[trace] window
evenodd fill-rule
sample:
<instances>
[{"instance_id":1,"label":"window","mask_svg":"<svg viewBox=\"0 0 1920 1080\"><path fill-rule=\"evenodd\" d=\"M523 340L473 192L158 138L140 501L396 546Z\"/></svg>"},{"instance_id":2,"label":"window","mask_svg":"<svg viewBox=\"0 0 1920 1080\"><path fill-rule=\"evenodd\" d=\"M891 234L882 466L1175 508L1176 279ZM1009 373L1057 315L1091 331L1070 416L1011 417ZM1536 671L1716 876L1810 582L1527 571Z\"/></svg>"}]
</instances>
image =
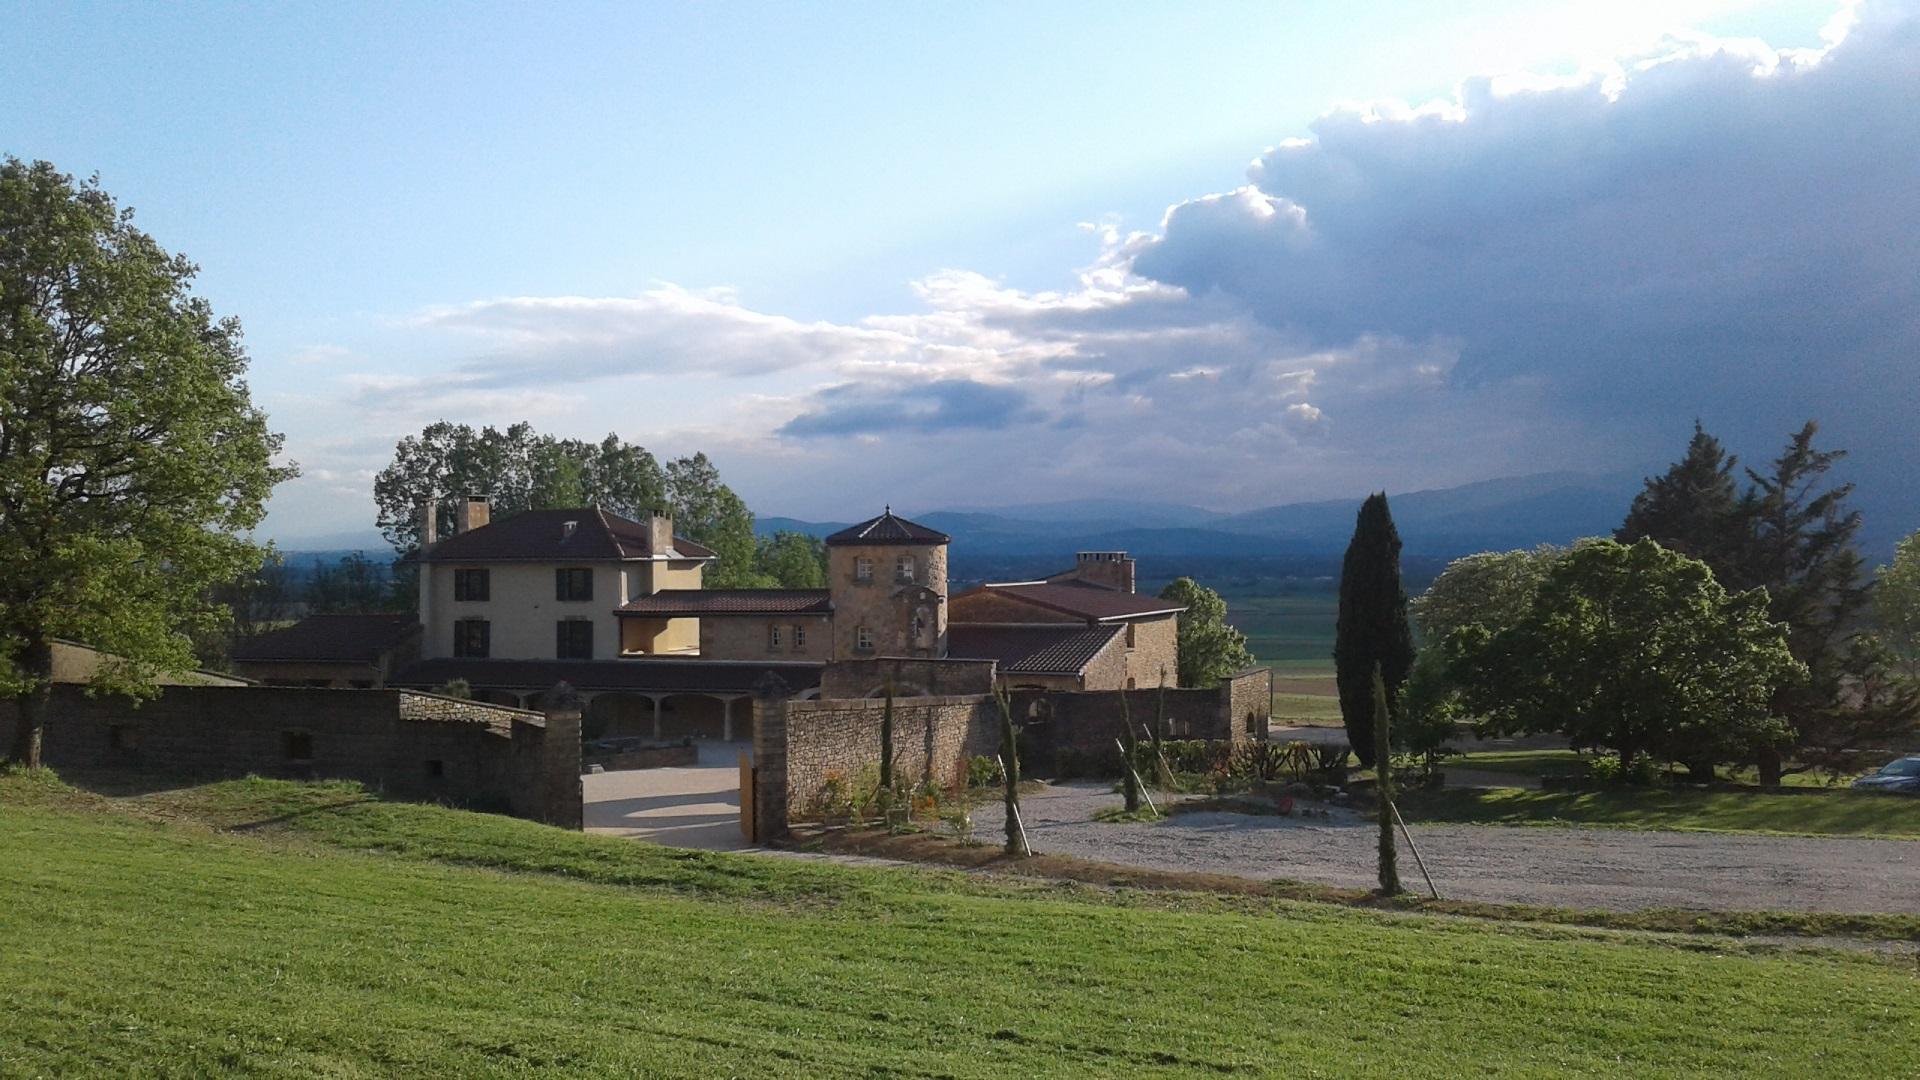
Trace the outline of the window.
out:
<instances>
[{"instance_id":1,"label":"window","mask_svg":"<svg viewBox=\"0 0 1920 1080\"><path fill-rule=\"evenodd\" d=\"M590 601L592 597L592 570L587 568L562 568L556 570L556 600L566 602Z\"/></svg>"},{"instance_id":2,"label":"window","mask_svg":"<svg viewBox=\"0 0 1920 1080\"><path fill-rule=\"evenodd\" d=\"M430 779L439 779L444 777L444 761L437 759L429 759L424 762L425 776Z\"/></svg>"},{"instance_id":3,"label":"window","mask_svg":"<svg viewBox=\"0 0 1920 1080\"><path fill-rule=\"evenodd\" d=\"M874 647L873 640L870 628L866 626L858 626L855 632L855 649L859 651L872 651Z\"/></svg>"},{"instance_id":4,"label":"window","mask_svg":"<svg viewBox=\"0 0 1920 1080\"><path fill-rule=\"evenodd\" d=\"M806 631L804 626L798 625L792 626L792 642L795 650L801 650L805 648L806 644Z\"/></svg>"},{"instance_id":5,"label":"window","mask_svg":"<svg viewBox=\"0 0 1920 1080\"><path fill-rule=\"evenodd\" d=\"M489 600L490 586L490 571L486 568L463 568L454 570L454 584L455 600L461 602Z\"/></svg>"},{"instance_id":6,"label":"window","mask_svg":"<svg viewBox=\"0 0 1920 1080\"><path fill-rule=\"evenodd\" d=\"M897 556L896 563L895 577L897 583L913 583L916 578L916 570L915 559L911 554Z\"/></svg>"},{"instance_id":7,"label":"window","mask_svg":"<svg viewBox=\"0 0 1920 1080\"><path fill-rule=\"evenodd\" d=\"M556 622L557 634L556 656L560 659L593 659L593 622L586 619L567 619Z\"/></svg>"},{"instance_id":8,"label":"window","mask_svg":"<svg viewBox=\"0 0 1920 1080\"><path fill-rule=\"evenodd\" d=\"M295 730L282 730L282 751L284 759L291 762L310 762L313 758L313 737L310 732Z\"/></svg>"},{"instance_id":9,"label":"window","mask_svg":"<svg viewBox=\"0 0 1920 1080\"><path fill-rule=\"evenodd\" d=\"M768 645L769 649L780 649L782 640L781 628L777 625L773 625L768 627Z\"/></svg>"},{"instance_id":10,"label":"window","mask_svg":"<svg viewBox=\"0 0 1920 1080\"><path fill-rule=\"evenodd\" d=\"M489 656L490 642L490 622L482 619L464 619L455 621L453 648L455 657L464 658L485 658Z\"/></svg>"},{"instance_id":11,"label":"window","mask_svg":"<svg viewBox=\"0 0 1920 1080\"><path fill-rule=\"evenodd\" d=\"M114 752L131 753L138 751L139 729L135 724L122 723L109 725L109 745Z\"/></svg>"},{"instance_id":12,"label":"window","mask_svg":"<svg viewBox=\"0 0 1920 1080\"><path fill-rule=\"evenodd\" d=\"M873 574L873 562L871 558L865 557L857 557L855 561L855 581L868 582L872 580Z\"/></svg>"}]
</instances>

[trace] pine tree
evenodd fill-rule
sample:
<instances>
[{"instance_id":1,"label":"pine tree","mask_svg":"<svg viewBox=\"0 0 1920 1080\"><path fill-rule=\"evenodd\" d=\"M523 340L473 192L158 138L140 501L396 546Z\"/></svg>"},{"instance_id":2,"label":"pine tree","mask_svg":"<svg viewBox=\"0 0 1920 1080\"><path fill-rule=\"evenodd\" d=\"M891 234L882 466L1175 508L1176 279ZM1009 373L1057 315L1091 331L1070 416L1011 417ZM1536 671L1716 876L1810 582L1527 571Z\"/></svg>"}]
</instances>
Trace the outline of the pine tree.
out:
<instances>
[{"instance_id":1,"label":"pine tree","mask_svg":"<svg viewBox=\"0 0 1920 1080\"><path fill-rule=\"evenodd\" d=\"M1834 727L1845 728L1861 719L1858 705L1848 700L1847 687L1872 679L1885 656L1855 646L1870 597L1863 561L1853 543L1861 525L1861 514L1846 507L1852 483L1826 485L1826 475L1847 452L1817 450L1812 443L1819 429L1811 420L1792 437L1768 474L1747 470L1753 486L1742 501L1752 523L1750 538L1735 573L1768 590L1771 617L1790 626L1789 647L1809 673L1804 683L1781 690L1774 707L1792 723L1803 742L1834 743ZM1777 783L1783 769L1778 752L1763 754L1758 762L1762 783Z\"/></svg>"},{"instance_id":2,"label":"pine tree","mask_svg":"<svg viewBox=\"0 0 1920 1080\"><path fill-rule=\"evenodd\" d=\"M1364 502L1358 514L1355 532L1345 555L1339 593L1339 608L1334 658L1341 709L1350 744L1363 767L1374 766L1372 679L1376 664L1381 671L1390 713L1397 710L1399 692L1412 668L1415 652L1408 615L1408 600L1400 579L1399 558L1402 546L1384 493L1375 493Z\"/></svg>"},{"instance_id":3,"label":"pine tree","mask_svg":"<svg viewBox=\"0 0 1920 1080\"><path fill-rule=\"evenodd\" d=\"M1734 474L1738 458L1726 454L1720 442L1696 422L1685 455L1660 476L1648 478L1644 489L1634 498L1624 523L1615 531L1615 540L1628 544L1650 538L1662 546L1708 563L1724 586L1739 590L1729 578L1745 549L1749 526Z\"/></svg>"}]
</instances>

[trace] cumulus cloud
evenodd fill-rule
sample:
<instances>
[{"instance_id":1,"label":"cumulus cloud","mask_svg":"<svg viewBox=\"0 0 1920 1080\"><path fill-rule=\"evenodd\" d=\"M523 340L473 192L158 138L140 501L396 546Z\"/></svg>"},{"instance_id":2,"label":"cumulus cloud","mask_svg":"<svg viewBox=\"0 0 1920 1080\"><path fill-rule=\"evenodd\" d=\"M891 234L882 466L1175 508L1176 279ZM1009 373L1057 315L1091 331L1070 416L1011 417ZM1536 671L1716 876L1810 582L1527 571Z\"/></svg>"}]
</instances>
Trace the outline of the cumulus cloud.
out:
<instances>
[{"instance_id":1,"label":"cumulus cloud","mask_svg":"<svg viewBox=\"0 0 1920 1080\"><path fill-rule=\"evenodd\" d=\"M1640 467L1677 449L1693 416L1761 453L1807 416L1822 417L1836 440L1893 469L1920 470L1907 418L1920 388L1920 24L1903 3L1850 7L1823 48L1792 52L1694 37L1577 77L1473 77L1445 102L1344 105L1258 156L1241 187L1174 205L1154 232L1128 231L1109 218L1084 226L1100 250L1067 289L1025 290L968 270L943 270L914 283L915 309L844 322L808 322L757 310L729 291L658 285L632 297L519 297L422 311L413 326L459 344L465 359L429 375L365 377L347 385L365 399L429 394L512 401L596 380L716 377L714 414L672 416L673 429L728 440L741 452L732 467L770 492L791 489L790 463L803 459L826 500L861 498L885 483L911 484L914 502L977 496L986 475L1004 492L1150 493L1224 505L1262 504L1386 485L1406 488L1548 469Z\"/></svg>"}]
</instances>

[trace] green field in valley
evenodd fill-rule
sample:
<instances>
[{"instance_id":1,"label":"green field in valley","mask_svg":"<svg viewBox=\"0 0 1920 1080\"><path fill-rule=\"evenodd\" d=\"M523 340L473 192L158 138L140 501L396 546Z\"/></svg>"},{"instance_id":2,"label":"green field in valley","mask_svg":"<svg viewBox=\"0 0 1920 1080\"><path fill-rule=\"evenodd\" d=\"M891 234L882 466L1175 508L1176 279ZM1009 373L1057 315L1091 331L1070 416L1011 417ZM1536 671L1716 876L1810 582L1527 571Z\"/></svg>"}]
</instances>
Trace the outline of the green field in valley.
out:
<instances>
[{"instance_id":1,"label":"green field in valley","mask_svg":"<svg viewBox=\"0 0 1920 1080\"><path fill-rule=\"evenodd\" d=\"M0 1075L647 1075L651 1076L1018 1075L1910 1075L1920 1068L1920 979L1912 966L1869 955L1748 949L1737 942L1524 926L1283 902L1243 911L1226 899L680 851L445 809L374 801L352 785L244 781L112 804L34 774L0 779Z\"/></svg>"},{"instance_id":2,"label":"green field in valley","mask_svg":"<svg viewBox=\"0 0 1920 1080\"><path fill-rule=\"evenodd\" d=\"M1249 648L1260 663L1272 666L1277 675L1308 675L1331 674L1334 637L1339 599L1334 591L1326 590L1259 596L1227 595L1228 621L1246 635Z\"/></svg>"}]
</instances>

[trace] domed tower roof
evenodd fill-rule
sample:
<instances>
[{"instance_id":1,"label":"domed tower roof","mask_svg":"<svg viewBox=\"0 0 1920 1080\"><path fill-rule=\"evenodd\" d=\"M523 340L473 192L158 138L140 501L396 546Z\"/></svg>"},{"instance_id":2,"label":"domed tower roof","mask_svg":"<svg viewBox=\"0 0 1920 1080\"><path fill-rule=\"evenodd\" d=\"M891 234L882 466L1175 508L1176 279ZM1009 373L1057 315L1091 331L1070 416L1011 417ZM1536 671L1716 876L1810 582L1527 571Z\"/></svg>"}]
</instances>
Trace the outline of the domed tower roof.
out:
<instances>
[{"instance_id":1,"label":"domed tower roof","mask_svg":"<svg viewBox=\"0 0 1920 1080\"><path fill-rule=\"evenodd\" d=\"M890 506L880 515L829 535L824 542L828 546L877 545L947 545L952 539L947 535L892 514Z\"/></svg>"}]
</instances>

